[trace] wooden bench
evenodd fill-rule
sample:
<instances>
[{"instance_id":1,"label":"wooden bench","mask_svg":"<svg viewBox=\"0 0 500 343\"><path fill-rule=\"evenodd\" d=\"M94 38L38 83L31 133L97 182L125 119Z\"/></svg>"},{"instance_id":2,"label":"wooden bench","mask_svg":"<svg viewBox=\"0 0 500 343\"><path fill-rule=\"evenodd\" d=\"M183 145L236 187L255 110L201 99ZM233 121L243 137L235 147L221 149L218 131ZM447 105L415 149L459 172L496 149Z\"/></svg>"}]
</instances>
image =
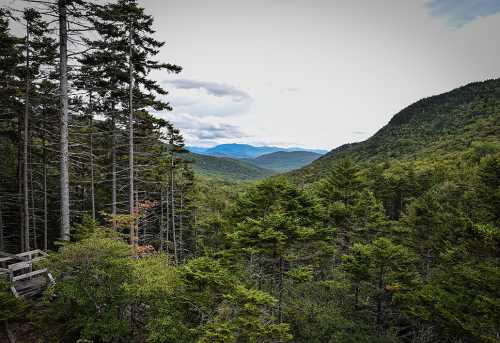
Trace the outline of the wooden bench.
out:
<instances>
[{"instance_id":1,"label":"wooden bench","mask_svg":"<svg viewBox=\"0 0 500 343\"><path fill-rule=\"evenodd\" d=\"M0 269L0 274L3 274L7 276L11 284L11 292L17 297L29 297L42 292L47 285L56 283L53 278L46 268L34 269L33 263L45 259L48 255L44 252L38 249L34 250L12 255L4 252L0 252L0 264L3 266Z\"/></svg>"}]
</instances>

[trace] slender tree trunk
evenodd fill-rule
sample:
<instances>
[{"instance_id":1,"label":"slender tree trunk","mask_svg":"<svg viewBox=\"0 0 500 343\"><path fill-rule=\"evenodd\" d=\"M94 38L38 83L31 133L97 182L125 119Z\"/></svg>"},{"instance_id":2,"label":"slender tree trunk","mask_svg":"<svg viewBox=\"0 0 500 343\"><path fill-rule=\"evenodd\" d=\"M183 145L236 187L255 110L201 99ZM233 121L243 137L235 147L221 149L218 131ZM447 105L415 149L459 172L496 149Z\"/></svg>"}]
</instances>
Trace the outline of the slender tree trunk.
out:
<instances>
[{"instance_id":1,"label":"slender tree trunk","mask_svg":"<svg viewBox=\"0 0 500 343\"><path fill-rule=\"evenodd\" d=\"M47 251L48 247L48 213L47 190L47 159L46 136L46 115L45 112L42 125L43 133L43 139L42 137L43 143L43 210L44 234L43 241L44 251Z\"/></svg>"},{"instance_id":2,"label":"slender tree trunk","mask_svg":"<svg viewBox=\"0 0 500 343\"><path fill-rule=\"evenodd\" d=\"M23 119L20 110L18 113L18 123L17 134L18 138L17 165L17 185L18 191L16 199L16 203L19 209L19 219L20 232L20 249L23 253L25 250L25 223L24 210L23 191L23 146L22 144L23 140L22 123Z\"/></svg>"},{"instance_id":3,"label":"slender tree trunk","mask_svg":"<svg viewBox=\"0 0 500 343\"><path fill-rule=\"evenodd\" d=\"M175 222L175 198L174 193L175 195L174 182L174 153L172 150L171 163L171 216L172 232L173 240L174 256L174 260L176 265L178 264L177 243L176 237Z\"/></svg>"},{"instance_id":4,"label":"slender tree trunk","mask_svg":"<svg viewBox=\"0 0 500 343\"><path fill-rule=\"evenodd\" d=\"M139 242L139 225L142 224L139 217L138 217L134 220L135 238L135 244L137 245ZM134 202L138 208L139 201L138 190L136 189L134 194L135 198ZM143 233L143 240L144 238L144 231ZM145 226L146 225L142 226L145 227Z\"/></svg>"},{"instance_id":5,"label":"slender tree trunk","mask_svg":"<svg viewBox=\"0 0 500 343\"><path fill-rule=\"evenodd\" d=\"M0 198L0 251L4 251L5 250L4 231L3 219L2 208L2 203Z\"/></svg>"},{"instance_id":6,"label":"slender tree trunk","mask_svg":"<svg viewBox=\"0 0 500 343\"><path fill-rule=\"evenodd\" d=\"M195 256L198 256L198 243L197 239L198 239L197 220L197 215L196 206L193 210L193 220L194 238L194 252Z\"/></svg>"},{"instance_id":7,"label":"slender tree trunk","mask_svg":"<svg viewBox=\"0 0 500 343\"><path fill-rule=\"evenodd\" d=\"M429 276L430 276L430 272L432 260L432 253L431 249L428 249L425 258L425 271L424 280L428 280Z\"/></svg>"},{"instance_id":8,"label":"slender tree trunk","mask_svg":"<svg viewBox=\"0 0 500 343\"><path fill-rule=\"evenodd\" d=\"M170 237L169 233L170 229L170 219L169 214L170 216L169 209L169 196L168 185L166 188L166 204L165 202L166 208L166 226L165 239L166 243L165 248L167 255L169 252L169 241Z\"/></svg>"},{"instance_id":9,"label":"slender tree trunk","mask_svg":"<svg viewBox=\"0 0 500 343\"><path fill-rule=\"evenodd\" d=\"M183 234L183 194L181 189L180 194L180 200L179 219L179 257L182 262L184 254Z\"/></svg>"},{"instance_id":10,"label":"slender tree trunk","mask_svg":"<svg viewBox=\"0 0 500 343\"><path fill-rule=\"evenodd\" d=\"M67 55L67 0L58 0L59 18L59 30L60 40L59 44L60 50L60 127L60 181L61 195L60 199L61 209L61 240L70 240L70 215L69 192L69 152L68 129L69 112L68 99L68 88L67 65L68 56Z\"/></svg>"},{"instance_id":11,"label":"slender tree trunk","mask_svg":"<svg viewBox=\"0 0 500 343\"><path fill-rule=\"evenodd\" d=\"M92 92L89 92L89 96L90 118L89 126L90 130L90 161L91 183L91 211L93 220L97 219L96 218L95 203L95 198L94 175L94 165L93 142L93 117L92 96Z\"/></svg>"},{"instance_id":12,"label":"slender tree trunk","mask_svg":"<svg viewBox=\"0 0 500 343\"><path fill-rule=\"evenodd\" d=\"M113 230L117 230L117 224L115 219L114 219L117 213L116 205L117 203L117 174L116 161L117 163L116 154L116 149L117 141L116 132L115 111L115 107L113 102L111 110L112 111L111 115L112 145L111 149L112 169L112 201L111 199L112 205L112 224Z\"/></svg>"},{"instance_id":13,"label":"slender tree trunk","mask_svg":"<svg viewBox=\"0 0 500 343\"><path fill-rule=\"evenodd\" d=\"M133 39L133 24L131 19L129 30L129 102L129 164L129 212L131 216L134 216L134 146L134 129L133 125L134 119L133 97L134 81L133 51L132 49ZM135 246L137 244L136 239L136 234L135 221L131 219L130 230L130 243Z\"/></svg>"},{"instance_id":14,"label":"slender tree trunk","mask_svg":"<svg viewBox=\"0 0 500 343\"><path fill-rule=\"evenodd\" d=\"M27 19L26 26L26 85L25 104L24 123L23 146L23 196L24 218L24 228L25 232L24 237L25 241L24 246L26 251L30 251L30 234L29 213L30 215L29 206L29 197L28 174L28 153L29 131L30 96L31 89L30 70L29 40L30 26L30 21Z\"/></svg>"},{"instance_id":15,"label":"slender tree trunk","mask_svg":"<svg viewBox=\"0 0 500 343\"><path fill-rule=\"evenodd\" d=\"M358 308L359 302L359 298L360 288L359 283L356 283L355 286L355 302L354 307L356 311Z\"/></svg>"},{"instance_id":16,"label":"slender tree trunk","mask_svg":"<svg viewBox=\"0 0 500 343\"><path fill-rule=\"evenodd\" d=\"M30 183L31 195L32 217L32 221L33 241L33 245L34 249L38 249L38 241L36 222L35 210L36 210L34 193L33 178L33 168L30 168ZM30 158L31 164L33 167L33 155L31 150L30 152ZM30 144L31 146L31 141Z\"/></svg>"},{"instance_id":17,"label":"slender tree trunk","mask_svg":"<svg viewBox=\"0 0 500 343\"><path fill-rule=\"evenodd\" d=\"M160 190L160 234L160 247L159 249L162 253L164 249L164 223L163 219L164 215L163 202L163 190Z\"/></svg>"}]
</instances>

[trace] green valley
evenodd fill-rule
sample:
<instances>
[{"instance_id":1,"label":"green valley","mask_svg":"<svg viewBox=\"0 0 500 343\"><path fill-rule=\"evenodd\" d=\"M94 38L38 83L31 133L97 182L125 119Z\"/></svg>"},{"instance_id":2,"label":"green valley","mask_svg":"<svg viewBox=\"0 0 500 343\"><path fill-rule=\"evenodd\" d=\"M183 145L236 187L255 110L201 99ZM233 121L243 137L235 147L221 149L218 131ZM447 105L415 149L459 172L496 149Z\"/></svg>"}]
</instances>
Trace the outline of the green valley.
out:
<instances>
[{"instance_id":1,"label":"green valley","mask_svg":"<svg viewBox=\"0 0 500 343\"><path fill-rule=\"evenodd\" d=\"M394 115L387 124L365 141L351 142L366 131L372 120L393 105L463 80L496 77L488 63L498 60L492 40L500 13L500 7L492 2L434 1L379 2L235 1L45 0L41 1L6 1L0 11L0 343L500 343L500 78L479 81L417 101ZM328 152L307 147L334 146L345 139L349 142ZM178 76L184 69L173 61L185 62L186 76ZM228 143L246 141L260 144Z\"/></svg>"}]
</instances>

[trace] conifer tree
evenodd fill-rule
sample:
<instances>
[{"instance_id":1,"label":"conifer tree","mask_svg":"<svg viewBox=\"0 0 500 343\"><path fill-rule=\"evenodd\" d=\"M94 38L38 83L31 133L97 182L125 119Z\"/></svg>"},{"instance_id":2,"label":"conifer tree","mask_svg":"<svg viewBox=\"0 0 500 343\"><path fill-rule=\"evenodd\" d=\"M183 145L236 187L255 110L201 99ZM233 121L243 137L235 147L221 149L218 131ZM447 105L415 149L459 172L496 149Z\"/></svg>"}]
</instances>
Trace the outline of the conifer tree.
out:
<instances>
[{"instance_id":1,"label":"conifer tree","mask_svg":"<svg viewBox=\"0 0 500 343\"><path fill-rule=\"evenodd\" d=\"M88 41L89 45L101 48L95 54L87 57L85 63L96 65L104 63L105 75L118 90L113 92L113 96L121 105L121 109L127 109L128 117L125 124L128 128L128 175L129 193L128 197L129 209L129 214L133 215L136 210L134 204L135 191L134 184L135 175L134 152L134 141L135 113L149 106L158 111L171 109L169 104L157 98L158 95L164 96L168 93L155 81L148 78L149 71L162 69L176 73L180 72L181 68L172 64L160 63L151 59L164 44L152 38L153 30L153 19L150 15L146 15L143 8L139 7L136 0L119 0L118 2L105 5L94 5L92 22L101 38L96 41ZM130 244L137 244L137 229L135 225L130 227ZM128 60L128 65L122 62ZM114 112L114 104L111 111ZM115 192L115 184L112 191Z\"/></svg>"}]
</instances>

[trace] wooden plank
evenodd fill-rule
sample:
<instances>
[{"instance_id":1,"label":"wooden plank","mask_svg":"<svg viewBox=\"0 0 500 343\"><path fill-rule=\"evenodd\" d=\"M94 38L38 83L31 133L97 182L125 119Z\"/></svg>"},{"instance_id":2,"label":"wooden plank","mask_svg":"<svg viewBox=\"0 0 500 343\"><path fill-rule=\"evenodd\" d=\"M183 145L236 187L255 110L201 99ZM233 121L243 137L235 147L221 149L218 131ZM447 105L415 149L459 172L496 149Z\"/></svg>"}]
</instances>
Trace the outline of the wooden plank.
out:
<instances>
[{"instance_id":1,"label":"wooden plank","mask_svg":"<svg viewBox=\"0 0 500 343\"><path fill-rule=\"evenodd\" d=\"M23 269L30 268L32 265L31 261L27 261L23 262L20 262L12 264L9 265L8 268L12 272Z\"/></svg>"},{"instance_id":2,"label":"wooden plank","mask_svg":"<svg viewBox=\"0 0 500 343\"><path fill-rule=\"evenodd\" d=\"M14 296L17 298L19 297L19 293L18 295L17 291L14 286L11 286L11 290Z\"/></svg>"},{"instance_id":3,"label":"wooden plank","mask_svg":"<svg viewBox=\"0 0 500 343\"><path fill-rule=\"evenodd\" d=\"M13 282L21 280L32 277L38 275L42 274L47 273L47 269L46 268L38 270L28 273L13 277L12 280Z\"/></svg>"},{"instance_id":4,"label":"wooden plank","mask_svg":"<svg viewBox=\"0 0 500 343\"><path fill-rule=\"evenodd\" d=\"M48 256L46 253L38 249L34 250L33 250L25 252L20 253L15 255L15 256L23 258L24 257L28 257L28 259L32 259L34 255Z\"/></svg>"},{"instance_id":5,"label":"wooden plank","mask_svg":"<svg viewBox=\"0 0 500 343\"><path fill-rule=\"evenodd\" d=\"M0 256L5 257L3 258L7 258L18 259L25 260L25 258L21 256L18 256L13 254L7 253L3 251L0 251Z\"/></svg>"},{"instance_id":6,"label":"wooden plank","mask_svg":"<svg viewBox=\"0 0 500 343\"><path fill-rule=\"evenodd\" d=\"M5 257L1 257L0 259L0 263L3 263L9 261L15 260L19 260L19 258Z\"/></svg>"}]
</instances>

